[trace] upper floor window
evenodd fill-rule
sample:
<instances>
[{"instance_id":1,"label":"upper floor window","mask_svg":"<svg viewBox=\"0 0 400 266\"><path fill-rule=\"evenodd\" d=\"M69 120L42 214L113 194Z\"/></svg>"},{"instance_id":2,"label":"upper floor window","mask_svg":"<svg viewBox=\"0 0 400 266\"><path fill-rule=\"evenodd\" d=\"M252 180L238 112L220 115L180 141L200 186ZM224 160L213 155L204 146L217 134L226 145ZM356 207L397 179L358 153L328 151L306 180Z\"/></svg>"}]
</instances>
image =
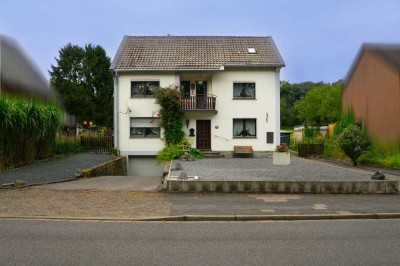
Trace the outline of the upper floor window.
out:
<instances>
[{"instance_id":1,"label":"upper floor window","mask_svg":"<svg viewBox=\"0 0 400 266\"><path fill-rule=\"evenodd\" d=\"M233 86L233 97L236 98L244 98L255 99L255 83L234 83Z\"/></svg>"},{"instance_id":2,"label":"upper floor window","mask_svg":"<svg viewBox=\"0 0 400 266\"><path fill-rule=\"evenodd\" d=\"M145 138L143 137L152 138L160 138L160 130L159 119L157 118L131 118L130 121L130 137L133 138Z\"/></svg>"},{"instance_id":3,"label":"upper floor window","mask_svg":"<svg viewBox=\"0 0 400 266\"><path fill-rule=\"evenodd\" d=\"M160 82L158 81L131 81L131 97L144 96L153 95L155 89L159 87L160 86Z\"/></svg>"}]
</instances>

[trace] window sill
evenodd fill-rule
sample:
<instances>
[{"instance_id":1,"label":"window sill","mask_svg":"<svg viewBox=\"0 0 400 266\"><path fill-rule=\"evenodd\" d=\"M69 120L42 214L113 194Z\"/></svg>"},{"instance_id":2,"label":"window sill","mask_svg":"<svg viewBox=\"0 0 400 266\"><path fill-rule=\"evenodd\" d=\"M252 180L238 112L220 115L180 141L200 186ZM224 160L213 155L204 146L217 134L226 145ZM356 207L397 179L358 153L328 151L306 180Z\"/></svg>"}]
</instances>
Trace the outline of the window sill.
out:
<instances>
[{"instance_id":1,"label":"window sill","mask_svg":"<svg viewBox=\"0 0 400 266\"><path fill-rule=\"evenodd\" d=\"M148 96L140 95L134 95L136 96L131 96L131 99L140 98L140 99L145 98L149 98L153 99L156 98L152 95L146 95Z\"/></svg>"},{"instance_id":2,"label":"window sill","mask_svg":"<svg viewBox=\"0 0 400 266\"><path fill-rule=\"evenodd\" d=\"M239 98L232 98L232 100L258 100L255 98L241 98L237 97Z\"/></svg>"},{"instance_id":3,"label":"window sill","mask_svg":"<svg viewBox=\"0 0 400 266\"><path fill-rule=\"evenodd\" d=\"M237 137L233 137L233 139L257 139L257 137L256 136L244 137L239 137L235 136Z\"/></svg>"},{"instance_id":4,"label":"window sill","mask_svg":"<svg viewBox=\"0 0 400 266\"><path fill-rule=\"evenodd\" d=\"M143 136L130 136L130 139L161 139L160 136L145 136L147 137Z\"/></svg>"}]
</instances>

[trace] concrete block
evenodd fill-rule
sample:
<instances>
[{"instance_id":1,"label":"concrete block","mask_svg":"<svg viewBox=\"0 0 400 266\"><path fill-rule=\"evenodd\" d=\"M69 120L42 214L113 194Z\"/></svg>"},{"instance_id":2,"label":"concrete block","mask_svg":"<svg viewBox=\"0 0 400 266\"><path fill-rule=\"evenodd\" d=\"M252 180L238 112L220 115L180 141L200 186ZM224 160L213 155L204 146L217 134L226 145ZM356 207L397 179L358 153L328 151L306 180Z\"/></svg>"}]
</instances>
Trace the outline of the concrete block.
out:
<instances>
[{"instance_id":1,"label":"concrete block","mask_svg":"<svg viewBox=\"0 0 400 266\"><path fill-rule=\"evenodd\" d=\"M377 220L378 219L396 219L400 218L400 213L376 213Z\"/></svg>"},{"instance_id":2,"label":"concrete block","mask_svg":"<svg viewBox=\"0 0 400 266\"><path fill-rule=\"evenodd\" d=\"M399 193L399 182L397 181L385 181L385 193L388 193L395 194Z\"/></svg>"},{"instance_id":3,"label":"concrete block","mask_svg":"<svg viewBox=\"0 0 400 266\"><path fill-rule=\"evenodd\" d=\"M15 184L13 183L3 183L2 186L2 188L15 188Z\"/></svg>"},{"instance_id":4,"label":"concrete block","mask_svg":"<svg viewBox=\"0 0 400 266\"><path fill-rule=\"evenodd\" d=\"M213 191L218 192L224 192L224 186L225 182L223 181L214 181L213 184L214 182L213 187Z\"/></svg>"},{"instance_id":5,"label":"concrete block","mask_svg":"<svg viewBox=\"0 0 400 266\"><path fill-rule=\"evenodd\" d=\"M23 180L16 180L15 182L15 186L19 188L25 187L26 186L26 182Z\"/></svg>"},{"instance_id":6,"label":"concrete block","mask_svg":"<svg viewBox=\"0 0 400 266\"><path fill-rule=\"evenodd\" d=\"M377 218L376 214L370 213L366 214L331 214L331 219L375 219Z\"/></svg>"},{"instance_id":7,"label":"concrete block","mask_svg":"<svg viewBox=\"0 0 400 266\"><path fill-rule=\"evenodd\" d=\"M186 215L186 221L235 221L235 215Z\"/></svg>"},{"instance_id":8,"label":"concrete block","mask_svg":"<svg viewBox=\"0 0 400 266\"><path fill-rule=\"evenodd\" d=\"M248 193L254 192L253 191L253 187L254 181L242 181L241 183L242 187L242 191Z\"/></svg>"},{"instance_id":9,"label":"concrete block","mask_svg":"<svg viewBox=\"0 0 400 266\"><path fill-rule=\"evenodd\" d=\"M256 221L273 220L284 220L285 215L236 215L236 221Z\"/></svg>"},{"instance_id":10,"label":"concrete block","mask_svg":"<svg viewBox=\"0 0 400 266\"><path fill-rule=\"evenodd\" d=\"M284 215L284 220L324 220L331 219L331 216L327 214L305 214L303 215Z\"/></svg>"}]
</instances>

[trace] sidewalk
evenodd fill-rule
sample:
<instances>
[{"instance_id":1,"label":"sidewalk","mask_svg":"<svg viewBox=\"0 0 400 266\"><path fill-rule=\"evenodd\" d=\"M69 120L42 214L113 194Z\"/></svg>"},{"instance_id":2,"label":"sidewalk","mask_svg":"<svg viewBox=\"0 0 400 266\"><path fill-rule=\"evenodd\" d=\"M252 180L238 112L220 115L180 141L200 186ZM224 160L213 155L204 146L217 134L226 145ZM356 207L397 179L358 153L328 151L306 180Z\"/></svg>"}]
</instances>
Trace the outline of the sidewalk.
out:
<instances>
[{"instance_id":1,"label":"sidewalk","mask_svg":"<svg viewBox=\"0 0 400 266\"><path fill-rule=\"evenodd\" d=\"M400 210L400 194L386 195L380 195L304 194L250 194L242 193L232 194L218 193L210 194L188 193L154 193L124 191L70 190L66 191L44 189L26 188L15 190L0 190L0 218L37 217L48 217L52 219L70 217L82 219L125 219L195 215L202 217L207 220L207 216L212 215L216 216L227 215L233 216L238 215L314 215L322 217L332 215L337 217L355 214L374 215L378 213L394 213L399 216Z\"/></svg>"}]
</instances>

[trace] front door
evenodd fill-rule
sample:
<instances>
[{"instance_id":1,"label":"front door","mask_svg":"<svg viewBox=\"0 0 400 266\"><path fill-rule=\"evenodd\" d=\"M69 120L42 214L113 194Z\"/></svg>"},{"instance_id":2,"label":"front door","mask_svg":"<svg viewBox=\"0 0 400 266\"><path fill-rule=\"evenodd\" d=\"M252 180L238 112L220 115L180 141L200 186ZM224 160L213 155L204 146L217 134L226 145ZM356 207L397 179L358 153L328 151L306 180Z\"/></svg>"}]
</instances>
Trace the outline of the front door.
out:
<instances>
[{"instance_id":1,"label":"front door","mask_svg":"<svg viewBox=\"0 0 400 266\"><path fill-rule=\"evenodd\" d=\"M211 150L211 121L209 120L197 120L196 123L197 138L196 139L196 147L197 149L206 150Z\"/></svg>"}]
</instances>

